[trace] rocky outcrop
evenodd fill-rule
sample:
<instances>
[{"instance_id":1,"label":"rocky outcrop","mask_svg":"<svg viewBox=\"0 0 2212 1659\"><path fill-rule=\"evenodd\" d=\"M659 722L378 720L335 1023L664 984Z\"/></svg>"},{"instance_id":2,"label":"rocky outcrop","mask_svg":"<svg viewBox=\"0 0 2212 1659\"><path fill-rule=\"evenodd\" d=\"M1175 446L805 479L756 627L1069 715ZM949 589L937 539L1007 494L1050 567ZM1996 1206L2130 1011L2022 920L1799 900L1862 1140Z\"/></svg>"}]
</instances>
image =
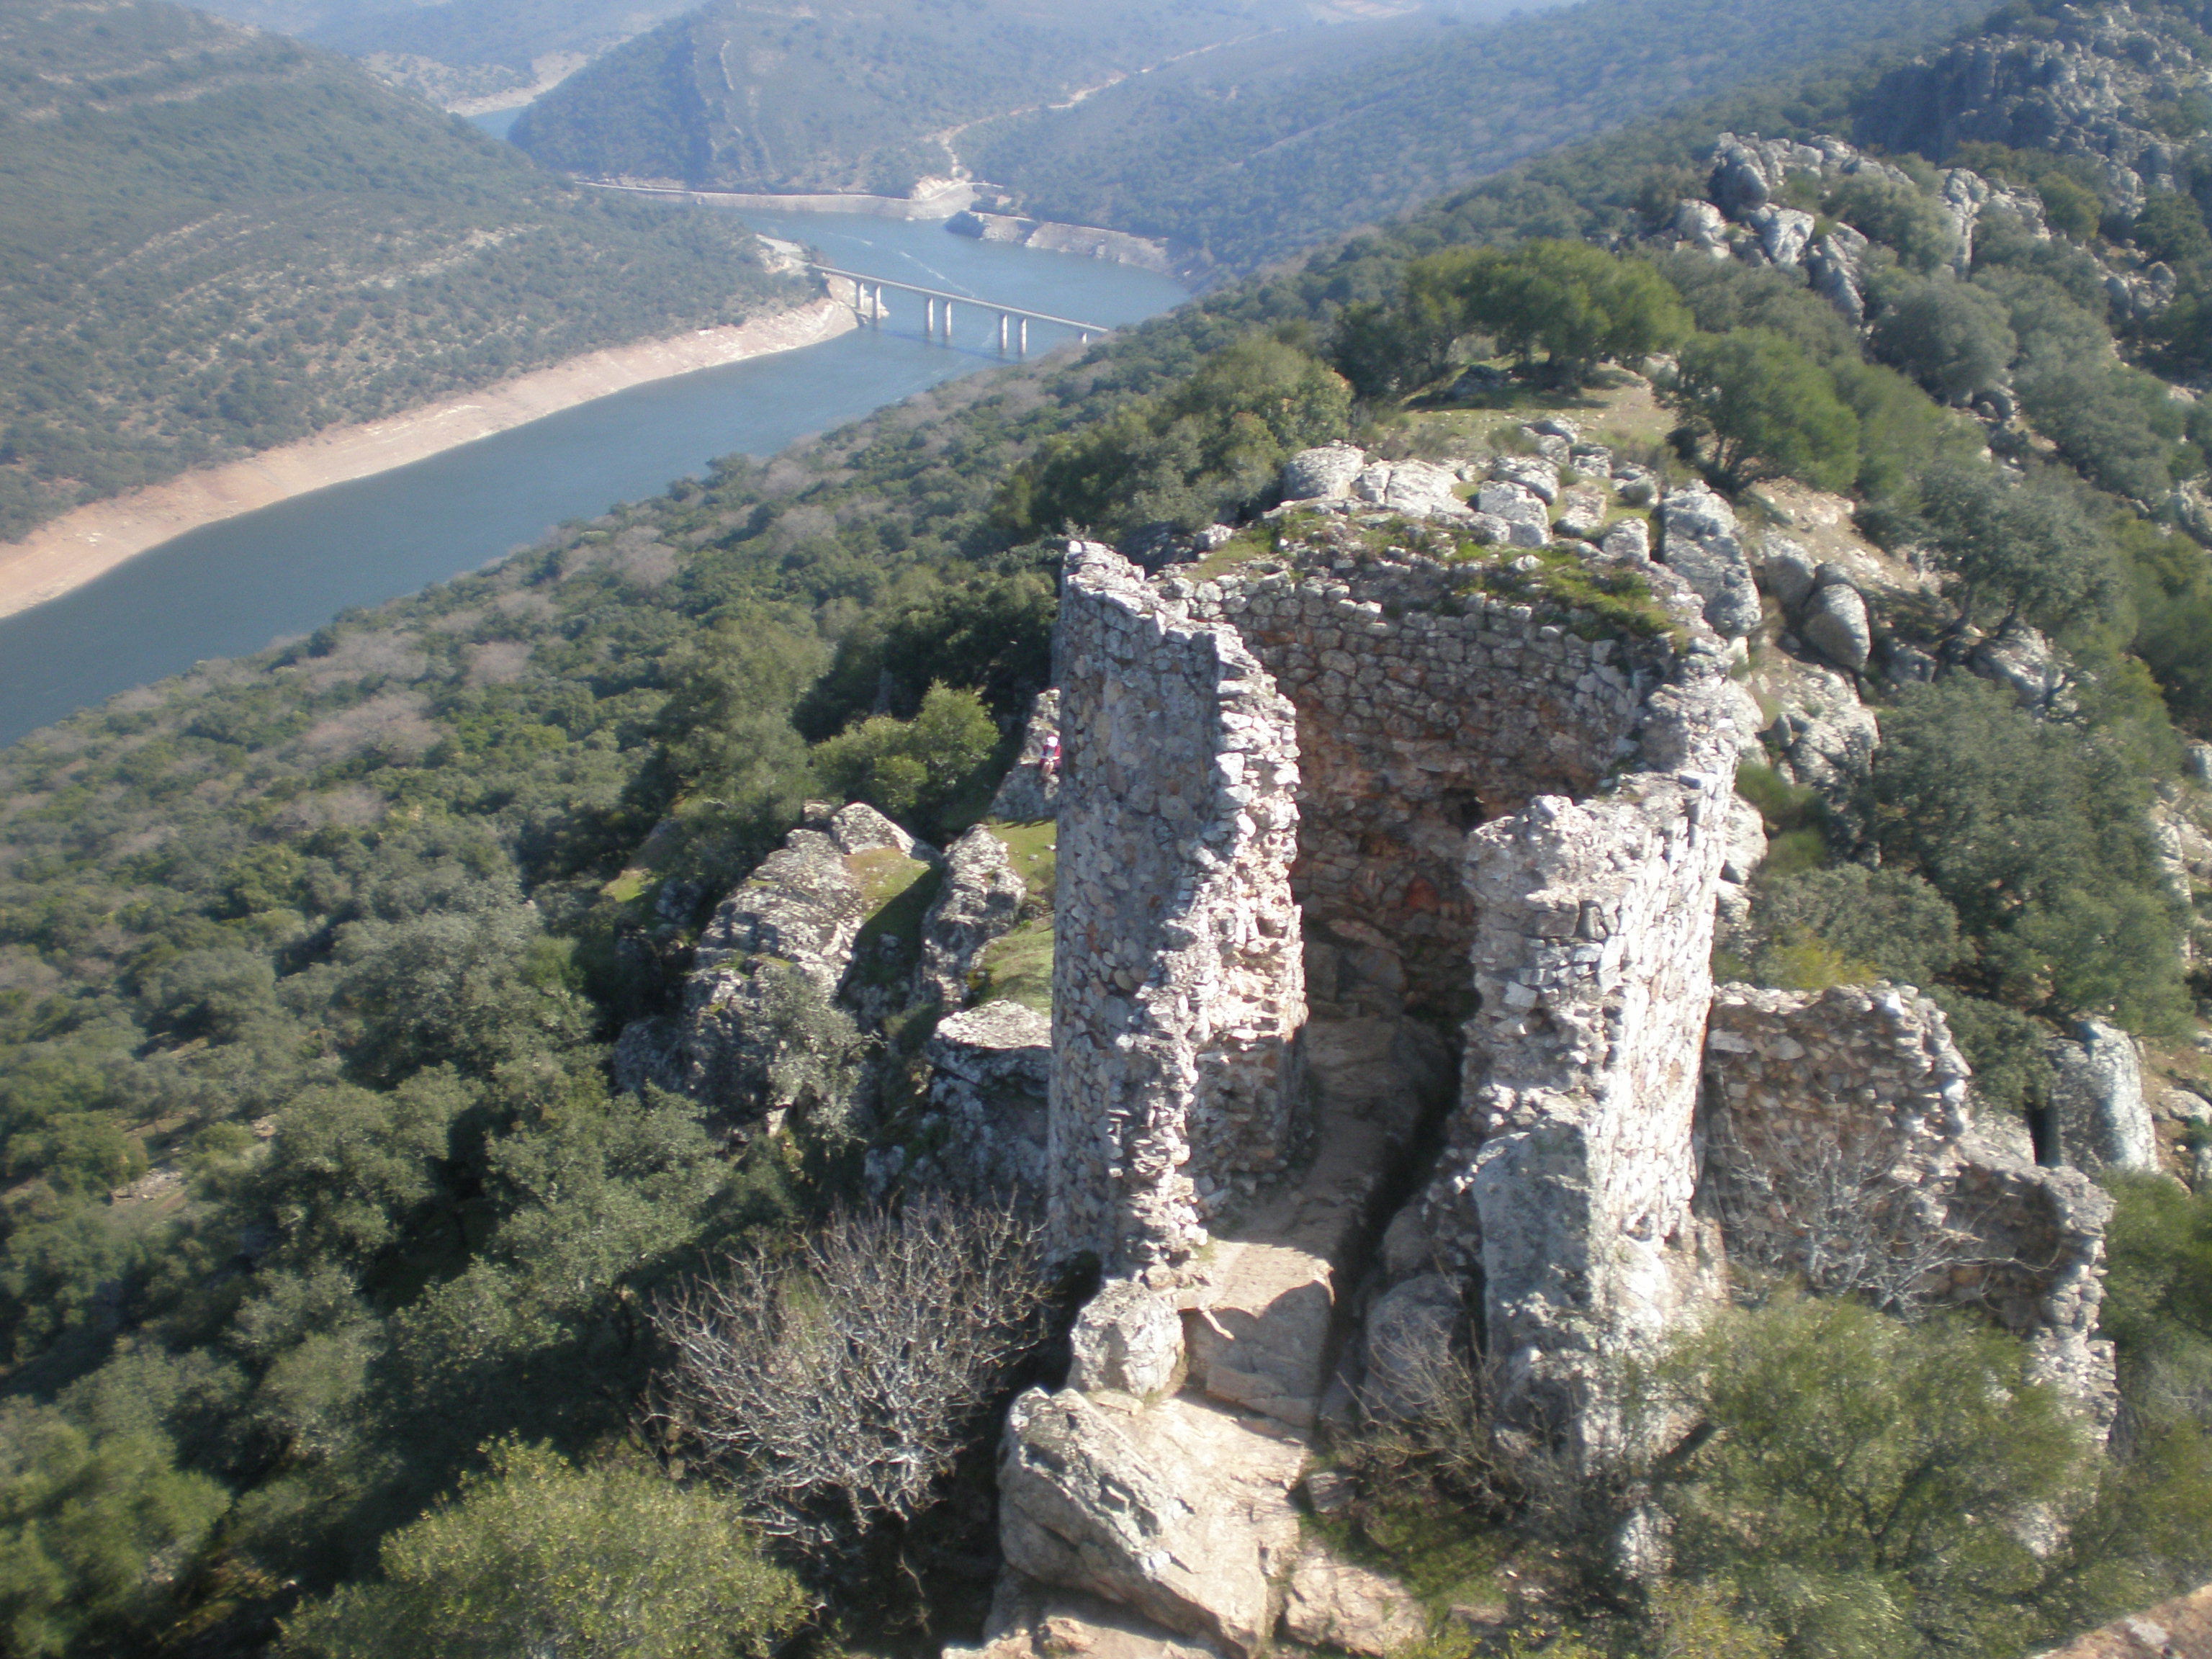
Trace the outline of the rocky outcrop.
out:
<instances>
[{"instance_id":1,"label":"rocky outcrop","mask_svg":"<svg viewBox=\"0 0 2212 1659\"><path fill-rule=\"evenodd\" d=\"M1246 1659L1266 1647L1277 1618L1271 1582L1290 1566L1299 1543L1299 1522L1288 1495L1305 1467L1306 1449L1295 1437L1265 1431L1218 1407L1182 1395L1148 1407L1126 1395L1032 1389L1015 1401L1008 1419L999 1474L1002 1547L1009 1566L1032 1580L1100 1595L1176 1632L1212 1643L1234 1659Z\"/></svg>"},{"instance_id":2,"label":"rocky outcrop","mask_svg":"<svg viewBox=\"0 0 2212 1659\"><path fill-rule=\"evenodd\" d=\"M1705 620L1723 638L1740 638L1756 629L1761 617L1759 596L1734 510L1723 498L1699 483L1669 491L1661 504L1658 514L1662 530L1658 556L1705 599Z\"/></svg>"},{"instance_id":3,"label":"rocky outcrop","mask_svg":"<svg viewBox=\"0 0 2212 1659\"><path fill-rule=\"evenodd\" d=\"M2143 1094L2140 1054L2133 1038L2123 1030L2100 1021L2076 1022L2069 1038L2052 1042L2050 1055L2054 1074L2051 1106L2061 1154L2069 1166L2092 1173L2106 1169L2154 1170L2159 1166L2154 1123Z\"/></svg>"},{"instance_id":4,"label":"rocky outcrop","mask_svg":"<svg viewBox=\"0 0 2212 1659\"><path fill-rule=\"evenodd\" d=\"M769 1107L773 1073L798 1007L828 1004L848 981L855 941L885 889L917 877L937 855L873 808L855 802L833 811L822 805L719 905L697 942L679 1013L670 1020L639 1021L623 1033L614 1060L617 1083L632 1089L650 1082L685 1093L711 1108L744 1116Z\"/></svg>"},{"instance_id":5,"label":"rocky outcrop","mask_svg":"<svg viewBox=\"0 0 2212 1659\"><path fill-rule=\"evenodd\" d=\"M2051 40L2017 34L1981 35L1887 76L1862 105L1856 136L1890 152L1948 155L1963 142L1980 141L2092 159L2124 213L2138 211L2148 191L2174 191L2182 149L2146 124L2142 112L2179 85L2197 84L2203 71L2190 46L2164 18L2122 5L2101 9L2068 8L2063 33Z\"/></svg>"},{"instance_id":6,"label":"rocky outcrop","mask_svg":"<svg viewBox=\"0 0 2212 1659\"><path fill-rule=\"evenodd\" d=\"M1027 890L1013 867L1005 844L985 826L976 825L955 842L946 854L944 884L922 921L920 985L922 995L954 1012L966 1006L969 978L987 945L1016 926Z\"/></svg>"},{"instance_id":7,"label":"rocky outcrop","mask_svg":"<svg viewBox=\"0 0 2212 1659\"><path fill-rule=\"evenodd\" d=\"M1343 498L1350 495L1352 483L1369 465L1368 456L1354 446L1339 443L1298 452L1284 464L1279 490L1285 502Z\"/></svg>"},{"instance_id":8,"label":"rocky outcrop","mask_svg":"<svg viewBox=\"0 0 2212 1659\"><path fill-rule=\"evenodd\" d=\"M916 1128L915 1143L923 1149L907 1171L915 1181L949 1185L996 1201L1014 1194L1034 1200L1047 1189L1048 1165L1048 1100L1051 1068L1050 1021L1046 1016L1016 1002L996 1001L941 1019L922 1051L930 1072L927 1112Z\"/></svg>"},{"instance_id":9,"label":"rocky outcrop","mask_svg":"<svg viewBox=\"0 0 2212 1659\"><path fill-rule=\"evenodd\" d=\"M1013 763L994 794L989 816L1006 823L1030 823L1055 817L1060 778L1056 771L1048 776L1043 764L1049 740L1057 739L1059 730L1059 690L1049 689L1038 696L1024 724L1022 740Z\"/></svg>"}]
</instances>

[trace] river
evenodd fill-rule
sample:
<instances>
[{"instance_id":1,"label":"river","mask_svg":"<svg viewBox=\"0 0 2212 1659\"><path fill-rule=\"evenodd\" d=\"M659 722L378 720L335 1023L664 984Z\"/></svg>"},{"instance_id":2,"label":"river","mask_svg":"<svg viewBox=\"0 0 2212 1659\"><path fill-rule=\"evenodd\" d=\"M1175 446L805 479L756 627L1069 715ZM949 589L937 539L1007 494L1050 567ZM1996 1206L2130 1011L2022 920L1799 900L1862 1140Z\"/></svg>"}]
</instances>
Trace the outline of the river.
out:
<instances>
[{"instance_id":1,"label":"river","mask_svg":"<svg viewBox=\"0 0 2212 1659\"><path fill-rule=\"evenodd\" d=\"M725 453L769 454L944 380L997 366L996 322L981 309L957 308L951 345L924 341L919 300L892 295L888 319L819 345L641 386L374 477L318 491L175 538L80 588L0 622L0 744L118 692L187 669L197 660L246 654L317 628L342 609L383 602L483 565L535 540L555 525L654 493ZM811 244L838 266L1113 326L1135 322L1178 304L1187 295L1172 279L1125 266L962 238L937 225L838 215L745 213L762 234ZM1068 338L1063 331L1032 325L1033 355Z\"/></svg>"}]
</instances>

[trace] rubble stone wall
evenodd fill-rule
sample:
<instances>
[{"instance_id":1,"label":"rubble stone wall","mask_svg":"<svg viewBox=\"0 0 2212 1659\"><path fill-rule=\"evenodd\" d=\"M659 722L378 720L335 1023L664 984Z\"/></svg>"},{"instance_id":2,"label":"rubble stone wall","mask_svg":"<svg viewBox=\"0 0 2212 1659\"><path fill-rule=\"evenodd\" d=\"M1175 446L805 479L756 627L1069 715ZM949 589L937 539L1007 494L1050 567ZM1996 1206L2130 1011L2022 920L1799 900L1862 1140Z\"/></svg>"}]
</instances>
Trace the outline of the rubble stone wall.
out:
<instances>
[{"instance_id":1,"label":"rubble stone wall","mask_svg":"<svg viewBox=\"0 0 2212 1659\"><path fill-rule=\"evenodd\" d=\"M1761 989L1732 983L1720 987L1713 1000L1707 1036L1706 1101L1733 1146L1748 1158L1777 1164L1802 1160L1806 1152L1838 1143L1878 1153L1893 1166L1935 1168L1968 1127L1968 1069L1953 1043L1941 1010L1909 987L1838 987L1817 994Z\"/></svg>"},{"instance_id":2,"label":"rubble stone wall","mask_svg":"<svg viewBox=\"0 0 2212 1659\"><path fill-rule=\"evenodd\" d=\"M1204 582L1164 581L1192 613L1231 625L1297 710L1301 812L1293 889L1308 927L1310 1001L1351 1013L1463 1017L1469 1009L1468 956L1475 929L1474 904L1458 874L1467 831L1546 793L1586 794L1619 759L1666 647L1583 637L1533 620L1528 608L1464 592L1464 573L1434 560L1340 560L1331 569L1269 571Z\"/></svg>"},{"instance_id":3,"label":"rubble stone wall","mask_svg":"<svg viewBox=\"0 0 2212 1659\"><path fill-rule=\"evenodd\" d=\"M1068 553L1058 639L1064 774L1060 799L1050 1147L1054 1243L1059 1252L1136 1266L1186 1255L1203 1241L1206 1206L1193 1176L1223 1183L1281 1169L1299 1150L1297 1035L1305 1018L1299 927L1289 882L1298 818L1297 749L1291 707L1232 629L1197 620L1109 548L1078 543Z\"/></svg>"},{"instance_id":4,"label":"rubble stone wall","mask_svg":"<svg viewBox=\"0 0 2212 1659\"><path fill-rule=\"evenodd\" d=\"M2117 1400L2111 1344L2092 1339L2103 1293L2104 1230L2112 1203L2083 1173L2036 1165L2021 1126L2002 1120L1976 1124L1966 1065L1954 1047L1941 1010L1913 988L1881 984L1802 993L1721 986L1713 1000L1706 1046L1705 1097L1710 1141L1770 1176L1760 1193L1766 1204L1784 1209L1826 1149L1841 1149L1847 1178L1866 1183L1885 1220L1919 1212L1936 1236L1927 1246L1893 1237L1890 1245L1908 1260L1930 1265L1922 1295L1981 1308L2030 1344L2038 1375L2076 1401L2098 1427L2109 1427ZM1786 1231L1792 1217L1761 1216L1760 1225ZM1806 1194L1798 1200L1808 1210L1833 1195ZM1796 1217L1801 1225L1835 1218Z\"/></svg>"},{"instance_id":5,"label":"rubble stone wall","mask_svg":"<svg viewBox=\"0 0 2212 1659\"><path fill-rule=\"evenodd\" d=\"M1613 793L1583 802L1547 795L1470 836L1464 875L1480 917L1472 958L1480 1007L1466 1026L1464 1094L1441 1173L1443 1231L1459 1235L1458 1258L1476 1255L1481 1270L1486 1343L1516 1388L1565 1385L1586 1372L1585 1360L1653 1337L1709 1291L1716 1260L1691 1212L1698 1180L1694 1132L1717 896L1724 854L1736 735L1717 662L1708 657L1700 677L1653 703L1645 749L1673 755L1680 770L1629 775Z\"/></svg>"}]
</instances>

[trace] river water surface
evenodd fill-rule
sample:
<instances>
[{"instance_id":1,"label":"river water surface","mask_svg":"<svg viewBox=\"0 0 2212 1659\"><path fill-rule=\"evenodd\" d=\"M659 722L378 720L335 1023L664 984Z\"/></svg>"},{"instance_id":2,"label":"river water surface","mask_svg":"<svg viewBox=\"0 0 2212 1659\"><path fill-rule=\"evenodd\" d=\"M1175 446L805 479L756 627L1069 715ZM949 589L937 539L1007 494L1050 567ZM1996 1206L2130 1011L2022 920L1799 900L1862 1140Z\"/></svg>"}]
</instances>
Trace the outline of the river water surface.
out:
<instances>
[{"instance_id":1,"label":"river water surface","mask_svg":"<svg viewBox=\"0 0 2212 1659\"><path fill-rule=\"evenodd\" d=\"M0 744L115 693L188 668L197 660L246 654L319 626L343 608L380 603L496 560L561 522L654 493L725 453L768 454L944 380L997 365L995 318L980 309L957 307L951 345L924 341L920 300L892 294L885 322L810 348L644 385L367 479L340 484L185 534L50 602L0 621ZM814 245L836 266L1115 326L1170 308L1186 295L1172 279L1117 264L972 240L934 225L840 215L746 213L746 221L764 234ZM1065 342L1066 331L1033 325L1032 354Z\"/></svg>"}]
</instances>

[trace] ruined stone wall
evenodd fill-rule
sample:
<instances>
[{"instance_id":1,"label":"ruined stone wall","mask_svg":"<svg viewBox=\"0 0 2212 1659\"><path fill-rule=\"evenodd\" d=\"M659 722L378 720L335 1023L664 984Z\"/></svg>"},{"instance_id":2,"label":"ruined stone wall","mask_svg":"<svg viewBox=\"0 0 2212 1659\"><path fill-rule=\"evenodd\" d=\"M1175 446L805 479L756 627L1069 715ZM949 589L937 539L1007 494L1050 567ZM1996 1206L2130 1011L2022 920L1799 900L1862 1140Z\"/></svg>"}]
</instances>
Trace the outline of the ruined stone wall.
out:
<instances>
[{"instance_id":1,"label":"ruined stone wall","mask_svg":"<svg viewBox=\"0 0 2212 1659\"><path fill-rule=\"evenodd\" d=\"M1480 1008L1466 1026L1465 1087L1435 1194L1449 1258L1480 1268L1487 1348L1507 1361L1508 1386L1523 1401L1533 1389L1567 1411L1601 1357L1656 1336L1684 1309L1708 1293L1715 1261L1691 1213L1697 1178L1692 1132L1710 981L1708 965L1737 738L1717 658L1692 659L1690 682L1650 706L1644 745L1686 763L1673 772L1631 774L1611 793L1582 803L1547 795L1470 836L1464 874L1480 918L1472 957Z\"/></svg>"},{"instance_id":2,"label":"ruined stone wall","mask_svg":"<svg viewBox=\"0 0 2212 1659\"><path fill-rule=\"evenodd\" d=\"M1800 1272L1819 1250L1812 1276L1840 1270L1870 1282L1815 1285L1980 1307L2030 1345L2036 1375L2074 1400L2099 1429L2110 1426L2116 1402L2112 1346L2092 1337L2102 1295L2103 1233L2112 1204L2086 1175L2035 1165L2023 1126L2002 1119L1976 1124L1967 1068L1936 1006L1911 987L1849 987L1806 994L1725 985L1715 994L1707 1039L1705 1090L1710 1164L1735 1254L1772 1261L1772 1240L1796 1238ZM1863 1242L1838 1236L1856 1227L1870 1231Z\"/></svg>"},{"instance_id":3,"label":"ruined stone wall","mask_svg":"<svg viewBox=\"0 0 2212 1659\"><path fill-rule=\"evenodd\" d=\"M1388 552L1340 556L1320 569L1255 568L1208 582L1163 581L1192 611L1232 625L1297 710L1301 813L1293 889L1308 925L1310 1000L1320 1009L1393 1016L1403 1011L1457 1020L1470 1009L1468 952L1474 934L1474 907L1458 875L1466 833L1543 793L1587 794L1622 755L1642 702L1670 653L1665 642L1585 638L1534 619L1530 608L1468 592L1465 570L1413 555Z\"/></svg>"},{"instance_id":4,"label":"ruined stone wall","mask_svg":"<svg viewBox=\"0 0 2212 1659\"><path fill-rule=\"evenodd\" d=\"M1298 1151L1297 1035L1305 1018L1299 933L1288 876L1296 848L1297 767L1291 708L1232 629L1195 620L1109 548L1077 543L1067 555L1057 647L1064 765L1058 820L1051 1146L1053 1243L1061 1254L1094 1253L1107 1263L1138 1266L1184 1256L1204 1240L1203 1220L1231 1183L1278 1170Z\"/></svg>"},{"instance_id":5,"label":"ruined stone wall","mask_svg":"<svg viewBox=\"0 0 2212 1659\"><path fill-rule=\"evenodd\" d=\"M1716 992L1707 1032L1706 1105L1730 1144L1747 1158L1771 1166L1799 1162L1838 1143L1901 1169L1935 1170L1968 1127L1968 1069L1952 1042L1941 1010L1910 987L1838 987L1814 994L1729 984Z\"/></svg>"}]
</instances>

